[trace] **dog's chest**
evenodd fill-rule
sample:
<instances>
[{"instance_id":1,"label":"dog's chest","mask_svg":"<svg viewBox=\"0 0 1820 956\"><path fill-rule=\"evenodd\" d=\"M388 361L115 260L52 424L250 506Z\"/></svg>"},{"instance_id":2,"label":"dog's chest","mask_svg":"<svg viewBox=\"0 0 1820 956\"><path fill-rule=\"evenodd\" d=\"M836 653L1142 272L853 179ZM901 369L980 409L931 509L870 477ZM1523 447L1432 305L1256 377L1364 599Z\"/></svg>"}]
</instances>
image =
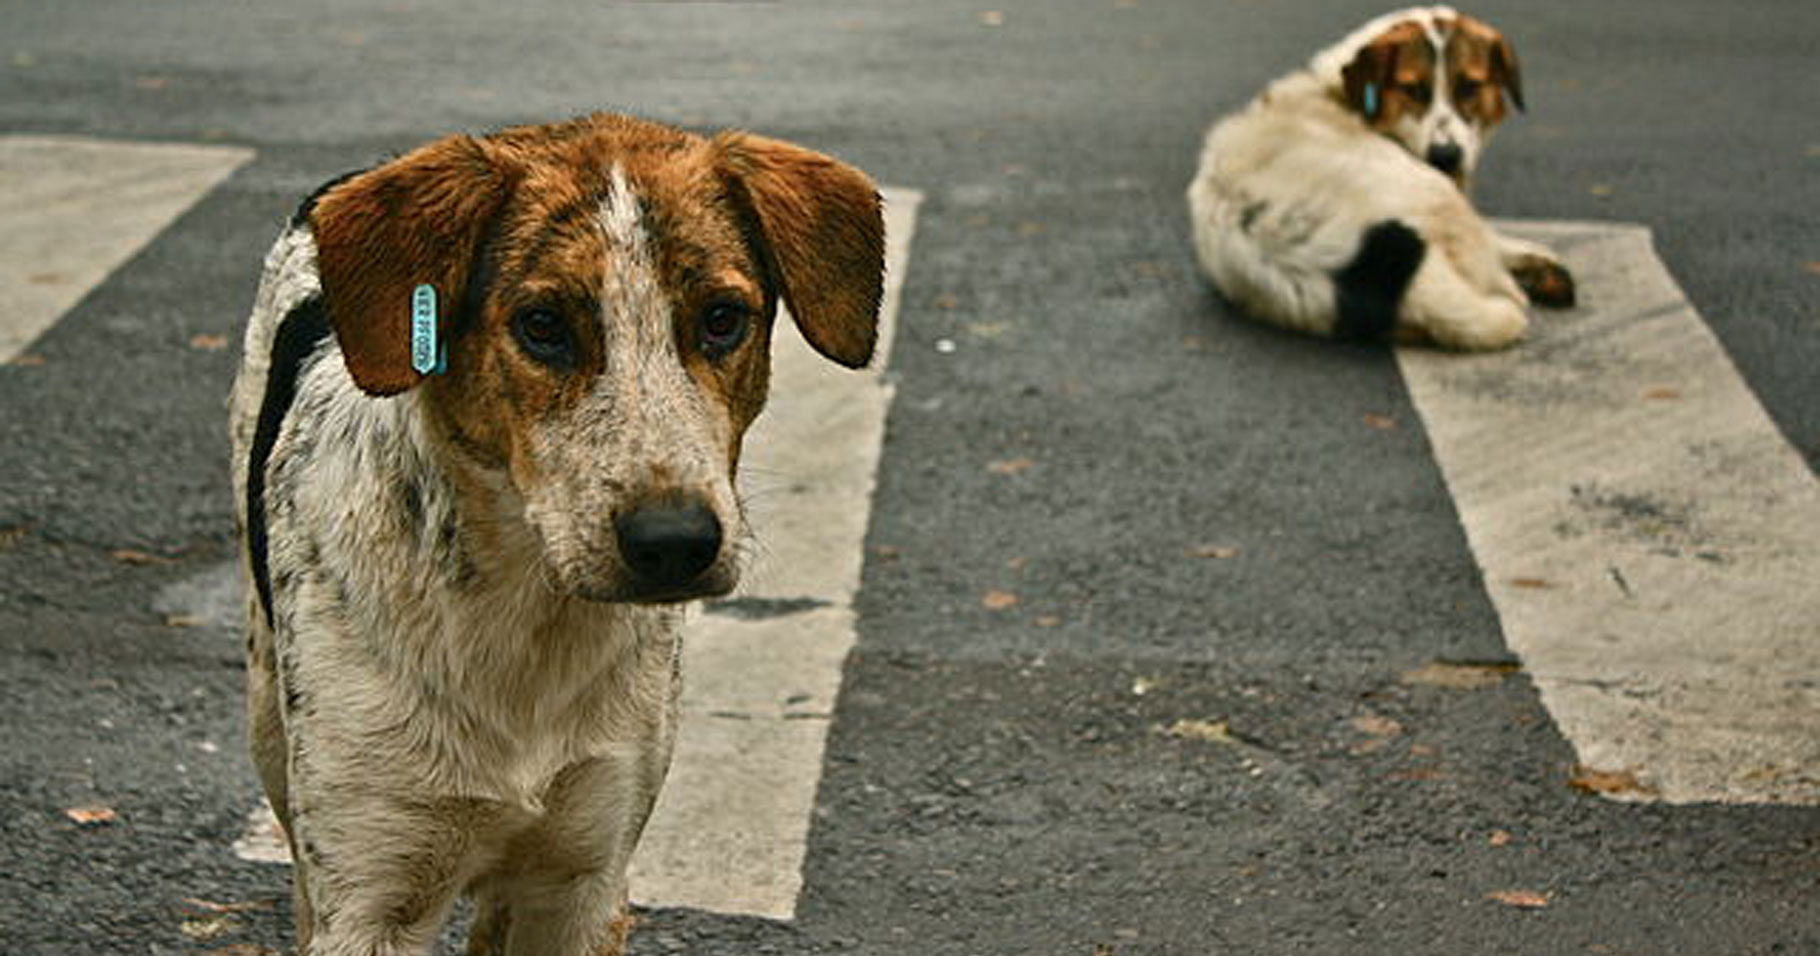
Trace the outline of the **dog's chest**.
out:
<instances>
[{"instance_id":1,"label":"dog's chest","mask_svg":"<svg viewBox=\"0 0 1820 956\"><path fill-rule=\"evenodd\" d=\"M668 740L673 728L679 646L669 614L627 614L586 606L531 626L510 599L494 597L485 611L469 606L474 599L449 600L447 609L415 608L415 624L394 624L382 651L360 646L369 642L318 631L301 635L292 656L296 679L332 704L298 716L292 731L303 737L336 737L352 751L380 759L426 794L495 801L534 812L541 810L543 793L566 768L610 754L629 744Z\"/></svg>"},{"instance_id":2,"label":"dog's chest","mask_svg":"<svg viewBox=\"0 0 1820 956\"><path fill-rule=\"evenodd\" d=\"M675 609L589 602L553 594L544 582L535 543L519 521L499 520L498 503L478 500L440 477L408 402L335 402L340 363L324 363L308 377L294 426L276 454L272 564L282 679L299 702L287 716L293 734L401 773L429 793L494 800L536 809L543 789L562 769L631 741L666 737L675 693L678 613Z\"/></svg>"}]
</instances>

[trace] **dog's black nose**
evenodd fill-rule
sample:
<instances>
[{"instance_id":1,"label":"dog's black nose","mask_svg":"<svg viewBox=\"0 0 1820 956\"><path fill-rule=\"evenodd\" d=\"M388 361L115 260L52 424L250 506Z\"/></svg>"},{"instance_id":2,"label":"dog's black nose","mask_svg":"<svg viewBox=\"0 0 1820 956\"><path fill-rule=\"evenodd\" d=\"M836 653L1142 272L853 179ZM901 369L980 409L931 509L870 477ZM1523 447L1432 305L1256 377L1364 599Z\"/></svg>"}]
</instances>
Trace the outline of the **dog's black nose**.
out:
<instances>
[{"instance_id":1,"label":"dog's black nose","mask_svg":"<svg viewBox=\"0 0 1820 956\"><path fill-rule=\"evenodd\" d=\"M1460 172L1464 157L1464 150L1455 143L1439 143L1429 147L1425 160L1436 169L1450 176L1455 176Z\"/></svg>"},{"instance_id":2,"label":"dog's black nose","mask_svg":"<svg viewBox=\"0 0 1820 956\"><path fill-rule=\"evenodd\" d=\"M661 592L683 589L712 565L719 555L722 542L722 526L712 510L699 502L646 504L617 517L614 523L622 557L642 590Z\"/></svg>"}]
</instances>

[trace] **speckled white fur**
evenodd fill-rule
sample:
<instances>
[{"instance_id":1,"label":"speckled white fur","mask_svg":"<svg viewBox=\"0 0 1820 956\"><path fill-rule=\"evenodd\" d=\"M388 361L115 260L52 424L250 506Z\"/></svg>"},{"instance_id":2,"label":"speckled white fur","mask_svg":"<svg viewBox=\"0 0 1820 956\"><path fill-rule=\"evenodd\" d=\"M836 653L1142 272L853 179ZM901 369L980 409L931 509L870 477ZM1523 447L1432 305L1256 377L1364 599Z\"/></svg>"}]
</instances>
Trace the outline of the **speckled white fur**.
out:
<instances>
[{"instance_id":1,"label":"speckled white fur","mask_svg":"<svg viewBox=\"0 0 1820 956\"><path fill-rule=\"evenodd\" d=\"M285 820L303 887L297 904L308 917L310 956L422 952L464 888L479 898L478 938L495 938L513 954L593 953L606 944L606 914L624 902L624 868L667 769L674 731L680 608L587 601L551 583L561 526L579 527L574 501L596 505L663 442L626 442L639 425L583 412L550 427L547 468L574 480L541 503L523 501L503 475L452 458L426 427L423 390L375 399L354 386L331 335L303 365L293 405L270 457L267 517L275 628L268 629L249 585L250 685L255 757ZM292 228L274 245L246 335L246 358L231 399L236 489L244 525L247 464L277 325L319 288L309 230ZM667 327L668 313L652 315L655 288L636 241L636 198L626 191L601 226L626 242L617 315ZM660 392L687 384L651 377L683 374L672 360L639 362L600 386ZM600 451L565 458L562 450L589 441L616 441L619 474L599 474ZM725 472L725 459L696 448L662 459ZM725 425L709 421L695 444L708 446ZM702 476L730 499L729 475ZM519 917L494 923L509 908Z\"/></svg>"}]
</instances>

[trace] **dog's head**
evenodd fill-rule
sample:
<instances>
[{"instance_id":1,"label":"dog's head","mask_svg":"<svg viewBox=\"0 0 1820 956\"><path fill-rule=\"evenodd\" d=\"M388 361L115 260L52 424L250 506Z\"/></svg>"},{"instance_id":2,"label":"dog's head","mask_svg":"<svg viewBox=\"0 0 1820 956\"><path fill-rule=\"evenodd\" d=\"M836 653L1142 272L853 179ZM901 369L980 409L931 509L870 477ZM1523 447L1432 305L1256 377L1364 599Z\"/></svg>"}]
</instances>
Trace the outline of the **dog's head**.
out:
<instances>
[{"instance_id":1,"label":"dog's head","mask_svg":"<svg viewBox=\"0 0 1820 956\"><path fill-rule=\"evenodd\" d=\"M733 481L743 435L767 399L771 324L780 298L811 346L836 363L859 368L872 357L882 284L883 226L876 187L854 168L794 145L736 132L707 138L627 117L601 115L569 123L442 139L327 189L310 209L322 289L344 360L356 385L374 397L414 391L444 449L469 467L467 481L491 488L509 513L463 515L464 523L488 526L519 519L535 530L547 576L561 591L597 600L665 602L724 593L736 583L745 528ZM445 370L427 376L413 366L412 303L417 288L433 287L447 350Z\"/></svg>"},{"instance_id":2,"label":"dog's head","mask_svg":"<svg viewBox=\"0 0 1820 956\"><path fill-rule=\"evenodd\" d=\"M1493 131L1506 115L1506 98L1520 110L1524 107L1520 71L1514 50L1506 38L1491 26L1444 6L1410 8L1375 19L1317 58L1315 67L1345 104L1373 129L1395 141L1464 187L1467 183Z\"/></svg>"}]
</instances>

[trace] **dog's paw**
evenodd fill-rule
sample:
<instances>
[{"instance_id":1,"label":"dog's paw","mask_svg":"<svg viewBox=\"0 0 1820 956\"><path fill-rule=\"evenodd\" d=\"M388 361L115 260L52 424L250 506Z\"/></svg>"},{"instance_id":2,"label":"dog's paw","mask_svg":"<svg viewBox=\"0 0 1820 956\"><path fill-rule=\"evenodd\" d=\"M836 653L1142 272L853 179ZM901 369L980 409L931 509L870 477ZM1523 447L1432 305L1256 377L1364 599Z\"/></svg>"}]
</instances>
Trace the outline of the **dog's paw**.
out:
<instances>
[{"instance_id":1,"label":"dog's paw","mask_svg":"<svg viewBox=\"0 0 1820 956\"><path fill-rule=\"evenodd\" d=\"M1576 286L1570 271L1559 260L1543 255L1528 255L1512 264L1510 273L1532 302L1543 307L1564 309L1574 306L1576 301Z\"/></svg>"}]
</instances>

